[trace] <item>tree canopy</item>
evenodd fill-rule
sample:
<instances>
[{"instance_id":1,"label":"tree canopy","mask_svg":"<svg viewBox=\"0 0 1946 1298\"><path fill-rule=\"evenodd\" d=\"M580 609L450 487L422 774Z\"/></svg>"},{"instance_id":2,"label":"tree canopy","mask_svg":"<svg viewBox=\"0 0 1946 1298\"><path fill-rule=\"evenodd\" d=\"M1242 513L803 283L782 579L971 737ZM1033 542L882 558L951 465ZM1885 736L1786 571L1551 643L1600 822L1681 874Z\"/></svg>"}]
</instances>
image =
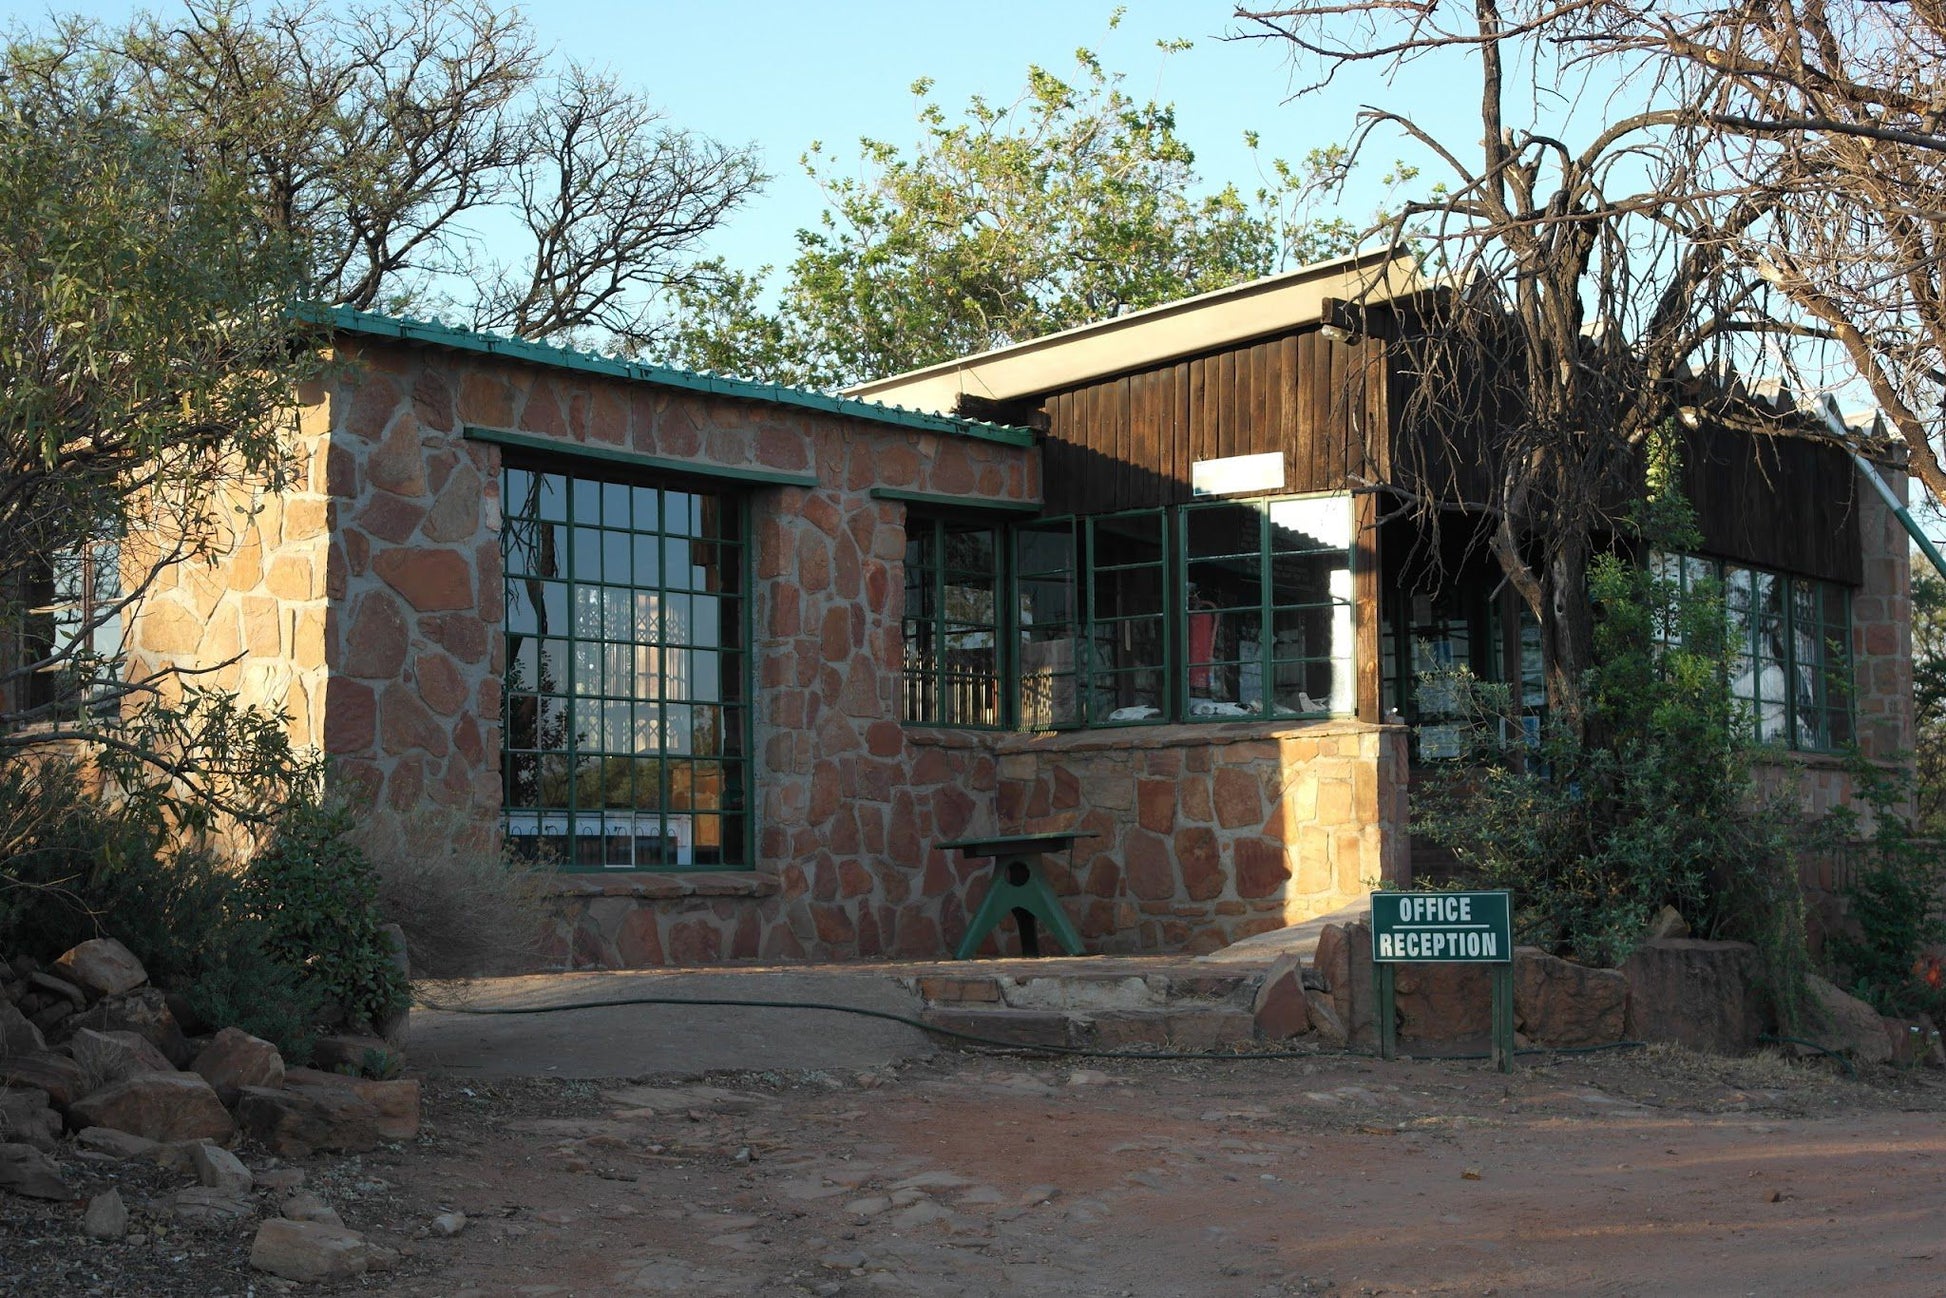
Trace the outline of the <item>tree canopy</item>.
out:
<instances>
[{"instance_id":1,"label":"tree canopy","mask_svg":"<svg viewBox=\"0 0 1946 1298\"><path fill-rule=\"evenodd\" d=\"M929 80L916 81L919 136L910 148L871 138L860 142L860 171L850 174L837 154L815 144L802 161L829 201L816 226L797 231L798 252L769 300L771 270L732 274L682 290L683 321L671 354L679 364L823 388L883 376L1224 286L1348 250L1354 231L1350 222L1309 220L1305 200L1311 182L1337 163L1335 151L1319 151L1297 167L1271 162L1266 180L1247 193L1233 184L1201 192L1193 150L1179 132L1171 106L1132 98L1091 52L1082 49L1070 78L1033 66L1020 97L1005 105L975 96L958 115L938 103Z\"/></svg>"}]
</instances>

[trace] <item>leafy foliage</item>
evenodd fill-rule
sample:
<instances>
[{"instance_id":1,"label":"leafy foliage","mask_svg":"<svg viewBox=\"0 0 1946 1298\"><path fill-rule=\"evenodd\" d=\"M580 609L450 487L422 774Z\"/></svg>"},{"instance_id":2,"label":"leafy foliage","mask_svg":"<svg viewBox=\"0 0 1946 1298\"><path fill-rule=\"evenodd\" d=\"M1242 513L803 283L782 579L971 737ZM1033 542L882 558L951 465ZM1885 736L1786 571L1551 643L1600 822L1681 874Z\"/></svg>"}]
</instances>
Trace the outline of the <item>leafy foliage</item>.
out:
<instances>
[{"instance_id":1,"label":"leafy foliage","mask_svg":"<svg viewBox=\"0 0 1946 1298\"><path fill-rule=\"evenodd\" d=\"M1598 611L1595 664L1588 672L1586 732L1552 725L1536 752L1501 744L1499 718L1508 715L1504 688L1476 686L1477 738L1474 761L1434 777L1423 799L1415 793L1414 830L1455 851L1473 882L1513 889L1522 938L1589 963L1611 965L1627 958L1662 905L1673 905L1701 932L1757 943L1781 1014L1793 1016L1800 1001L1805 957L1803 905L1792 859L1798 831L1789 809L1763 797L1752 784L1750 728L1728 694L1721 596L1705 583L1688 591L1620 555L1605 554L1591 568L1590 593ZM1640 538L1652 548L1675 552L1695 543L1693 521L1681 497L1662 493L1644 504L1637 519Z\"/></svg>"},{"instance_id":2,"label":"leafy foliage","mask_svg":"<svg viewBox=\"0 0 1946 1298\"><path fill-rule=\"evenodd\" d=\"M408 987L391 958L390 944L377 913L377 876L368 858L345 837L353 823L348 808L300 802L283 814L266 848L255 857L244 879L248 914L263 927L264 950L271 958L299 972L349 1023L379 1026L408 1003Z\"/></svg>"},{"instance_id":3,"label":"leafy foliage","mask_svg":"<svg viewBox=\"0 0 1946 1298\"><path fill-rule=\"evenodd\" d=\"M816 144L802 161L830 202L816 229L803 229L775 311L764 307L768 268L753 275L728 272L681 292L683 320L672 354L678 364L824 388L886 375L1228 285L1348 250L1353 240L1349 222L1307 220L1306 194L1342 162L1337 150L1316 151L1300 168L1273 161L1270 179L1250 195L1231 185L1199 195L1194 153L1179 133L1171 106L1133 100L1091 52L1080 50L1073 79L1031 66L1022 96L1005 106L975 96L957 118L933 99L930 79L915 81L920 139L910 150L873 138L860 141L862 175L845 175L838 157Z\"/></svg>"},{"instance_id":4,"label":"leafy foliage","mask_svg":"<svg viewBox=\"0 0 1946 1298\"><path fill-rule=\"evenodd\" d=\"M1832 841L1850 843L1855 868L1846 890L1847 923L1827 939L1827 953L1854 994L1888 1015L1946 1017L1946 970L1942 970L1938 949L1946 945L1946 877L1936 841L1919 837L1915 823L1906 813L1909 791L1905 779L1862 760L1852 763L1853 784L1870 814L1870 835L1857 842L1860 817L1848 807L1833 813Z\"/></svg>"}]
</instances>

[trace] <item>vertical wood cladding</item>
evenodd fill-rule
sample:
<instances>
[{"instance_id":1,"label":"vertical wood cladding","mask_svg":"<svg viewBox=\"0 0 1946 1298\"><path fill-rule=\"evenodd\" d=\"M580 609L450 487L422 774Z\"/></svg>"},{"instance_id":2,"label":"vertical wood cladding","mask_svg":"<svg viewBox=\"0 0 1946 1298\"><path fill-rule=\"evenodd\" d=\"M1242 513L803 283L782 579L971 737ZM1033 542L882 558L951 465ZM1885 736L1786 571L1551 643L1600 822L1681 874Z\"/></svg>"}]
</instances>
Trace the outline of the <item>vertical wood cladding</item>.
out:
<instances>
[{"instance_id":1,"label":"vertical wood cladding","mask_svg":"<svg viewBox=\"0 0 1946 1298\"><path fill-rule=\"evenodd\" d=\"M1373 340L1334 345L1312 327L1049 394L1045 404L1050 426L1042 449L1047 513L1095 513L1179 503L1191 499L1191 468L1196 461L1273 452L1284 453L1286 492L1344 490L1354 478L1375 479L1383 475L1385 411L1383 344Z\"/></svg>"},{"instance_id":2,"label":"vertical wood cladding","mask_svg":"<svg viewBox=\"0 0 1946 1298\"><path fill-rule=\"evenodd\" d=\"M1691 431L1684 445L1684 482L1709 554L1758 566L1856 585L1864 580L1857 499L1857 474L1847 455L1833 444L1799 437L1754 435L1719 429Z\"/></svg>"}]
</instances>

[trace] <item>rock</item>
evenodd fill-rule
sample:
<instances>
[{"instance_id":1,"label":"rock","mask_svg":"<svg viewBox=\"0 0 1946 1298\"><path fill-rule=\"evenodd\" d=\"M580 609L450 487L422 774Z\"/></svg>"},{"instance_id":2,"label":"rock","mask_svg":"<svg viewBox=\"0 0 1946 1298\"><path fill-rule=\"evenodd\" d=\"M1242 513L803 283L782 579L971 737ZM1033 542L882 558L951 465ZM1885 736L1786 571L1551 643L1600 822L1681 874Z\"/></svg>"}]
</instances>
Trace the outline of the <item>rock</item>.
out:
<instances>
[{"instance_id":1,"label":"rock","mask_svg":"<svg viewBox=\"0 0 1946 1298\"><path fill-rule=\"evenodd\" d=\"M353 1094L372 1106L376 1113L379 1136L389 1140L406 1140L416 1137L420 1125L421 1083L416 1079L378 1080L350 1077L309 1068L297 1068L286 1071L286 1087L299 1090L332 1089Z\"/></svg>"},{"instance_id":2,"label":"rock","mask_svg":"<svg viewBox=\"0 0 1946 1298\"><path fill-rule=\"evenodd\" d=\"M467 1224L467 1217L461 1212L454 1211L441 1214L432 1219L429 1226L433 1233L446 1237L458 1236Z\"/></svg>"},{"instance_id":3,"label":"rock","mask_svg":"<svg viewBox=\"0 0 1946 1298\"><path fill-rule=\"evenodd\" d=\"M76 1009L85 1009L88 1003L88 998L85 992L77 985L64 978L45 972L35 972L29 976L28 980L31 985L65 1000Z\"/></svg>"},{"instance_id":4,"label":"rock","mask_svg":"<svg viewBox=\"0 0 1946 1298\"><path fill-rule=\"evenodd\" d=\"M1650 942L1668 939L1689 938L1691 931L1686 921L1673 906L1665 905L1651 921L1644 940Z\"/></svg>"},{"instance_id":5,"label":"rock","mask_svg":"<svg viewBox=\"0 0 1946 1298\"><path fill-rule=\"evenodd\" d=\"M236 1108L238 1126L248 1135L260 1141L273 1152L284 1157L306 1157L318 1150L341 1152L364 1152L375 1148L379 1140L378 1114L373 1105L346 1088L313 1086L280 1090L258 1087L243 1087Z\"/></svg>"},{"instance_id":6,"label":"rock","mask_svg":"<svg viewBox=\"0 0 1946 1298\"><path fill-rule=\"evenodd\" d=\"M1893 1062L1902 1066L1946 1066L1946 1048L1942 1048L1941 1036L1932 1019L1922 1014L1911 1019L1885 1017L1882 1022L1893 1052Z\"/></svg>"},{"instance_id":7,"label":"rock","mask_svg":"<svg viewBox=\"0 0 1946 1298\"><path fill-rule=\"evenodd\" d=\"M232 1152L218 1145L198 1143L192 1147L190 1153L191 1166L202 1186L238 1195L247 1195L254 1189L254 1176Z\"/></svg>"},{"instance_id":8,"label":"rock","mask_svg":"<svg viewBox=\"0 0 1946 1298\"><path fill-rule=\"evenodd\" d=\"M119 1081L145 1072L173 1072L175 1067L150 1041L135 1033L125 1030L103 1033L86 1027L75 1030L67 1044L71 1055L96 1082L97 1087Z\"/></svg>"},{"instance_id":9,"label":"rock","mask_svg":"<svg viewBox=\"0 0 1946 1298\"><path fill-rule=\"evenodd\" d=\"M1374 993L1371 963L1372 945L1369 925L1360 921L1345 925L1326 925L1321 932L1313 960L1314 969L1326 984L1339 1021L1351 1046L1368 1048L1377 1046L1374 1010Z\"/></svg>"},{"instance_id":10,"label":"rock","mask_svg":"<svg viewBox=\"0 0 1946 1298\"><path fill-rule=\"evenodd\" d=\"M1491 969L1483 964L1428 963L1397 965L1395 971L1395 1007L1400 1019L1399 1034L1400 1040L1453 1043L1460 1042L1482 1043L1490 1037L1492 1028Z\"/></svg>"},{"instance_id":11,"label":"rock","mask_svg":"<svg viewBox=\"0 0 1946 1298\"><path fill-rule=\"evenodd\" d=\"M97 1090L70 1106L70 1117L77 1125L110 1127L159 1141L176 1141L208 1138L220 1141L227 1140L236 1127L215 1092L199 1074L173 1073L143 1073Z\"/></svg>"},{"instance_id":12,"label":"rock","mask_svg":"<svg viewBox=\"0 0 1946 1298\"><path fill-rule=\"evenodd\" d=\"M1624 1034L1631 1039L1678 1043L1700 1051L1724 1054L1747 1053L1755 1044L1762 1024L1758 998L1749 988L1755 965L1755 948L1745 943L1674 939L1645 943L1621 967L1630 989Z\"/></svg>"},{"instance_id":13,"label":"rock","mask_svg":"<svg viewBox=\"0 0 1946 1298\"><path fill-rule=\"evenodd\" d=\"M112 1188L89 1199L83 1219L83 1232L89 1238L107 1240L120 1240L127 1232L128 1212L117 1190Z\"/></svg>"},{"instance_id":14,"label":"rock","mask_svg":"<svg viewBox=\"0 0 1946 1298\"><path fill-rule=\"evenodd\" d=\"M1339 1019L1335 1003L1327 992L1307 988L1305 993L1310 1020L1317 1034L1321 1044L1334 1048L1343 1048L1347 1043L1344 1027Z\"/></svg>"},{"instance_id":15,"label":"rock","mask_svg":"<svg viewBox=\"0 0 1946 1298\"><path fill-rule=\"evenodd\" d=\"M73 1198L73 1192L62 1178L59 1168L47 1154L26 1144L16 1143L0 1143L0 1188L23 1196L58 1201L67 1201Z\"/></svg>"},{"instance_id":16,"label":"rock","mask_svg":"<svg viewBox=\"0 0 1946 1298\"><path fill-rule=\"evenodd\" d=\"M222 1223L240 1220L251 1215L254 1209L249 1200L232 1192L196 1185L177 1191L168 1201L170 1210L176 1217L193 1222Z\"/></svg>"},{"instance_id":17,"label":"rock","mask_svg":"<svg viewBox=\"0 0 1946 1298\"><path fill-rule=\"evenodd\" d=\"M207 1137L201 1139L154 1143L147 1154L157 1166L168 1172L186 1175L194 1175L194 1150L200 1146L211 1143Z\"/></svg>"},{"instance_id":18,"label":"rock","mask_svg":"<svg viewBox=\"0 0 1946 1298\"><path fill-rule=\"evenodd\" d=\"M285 1064L275 1044L234 1027L224 1027L195 1058L191 1068L209 1082L226 1105L234 1105L243 1087L251 1086L275 1088L284 1085Z\"/></svg>"},{"instance_id":19,"label":"rock","mask_svg":"<svg viewBox=\"0 0 1946 1298\"><path fill-rule=\"evenodd\" d=\"M291 1220L316 1222L342 1228L344 1224L340 1214L315 1193L301 1191L290 1196L285 1202L281 1210L281 1215Z\"/></svg>"},{"instance_id":20,"label":"rock","mask_svg":"<svg viewBox=\"0 0 1946 1298\"><path fill-rule=\"evenodd\" d=\"M24 1143L51 1154L57 1148L64 1125L58 1112L50 1107L47 1093L36 1088L0 1087L0 1142Z\"/></svg>"},{"instance_id":21,"label":"rock","mask_svg":"<svg viewBox=\"0 0 1946 1298\"><path fill-rule=\"evenodd\" d=\"M74 1016L75 1010L73 1003L63 998L50 998L50 1003L45 1003L43 1007L33 1012L30 1017L31 1023L43 1033L51 1033L64 1022Z\"/></svg>"},{"instance_id":22,"label":"rock","mask_svg":"<svg viewBox=\"0 0 1946 1298\"><path fill-rule=\"evenodd\" d=\"M148 1155L157 1148L157 1142L140 1136L106 1127L93 1126L83 1128L74 1138L75 1145L84 1149L125 1159Z\"/></svg>"},{"instance_id":23,"label":"rock","mask_svg":"<svg viewBox=\"0 0 1946 1298\"><path fill-rule=\"evenodd\" d=\"M44 1052L47 1048L45 1039L39 1028L24 1016L12 1002L0 998L0 1055L31 1055Z\"/></svg>"},{"instance_id":24,"label":"rock","mask_svg":"<svg viewBox=\"0 0 1946 1298\"><path fill-rule=\"evenodd\" d=\"M75 1019L74 1026L91 1028L103 1032L132 1031L154 1044L170 1061L173 1067L186 1067L193 1057L194 1051L178 1025L162 993L153 987L145 986L133 991L104 998Z\"/></svg>"},{"instance_id":25,"label":"rock","mask_svg":"<svg viewBox=\"0 0 1946 1298\"><path fill-rule=\"evenodd\" d=\"M84 1068L71 1059L50 1052L26 1056L10 1055L0 1056L0 1085L11 1087L33 1087L45 1092L55 1106L66 1109L90 1089Z\"/></svg>"},{"instance_id":26,"label":"rock","mask_svg":"<svg viewBox=\"0 0 1946 1298\"><path fill-rule=\"evenodd\" d=\"M257 1183L260 1189L268 1191L293 1191L299 1188L305 1183L306 1175L302 1168L279 1167L265 1170L257 1173Z\"/></svg>"},{"instance_id":27,"label":"rock","mask_svg":"<svg viewBox=\"0 0 1946 1298\"><path fill-rule=\"evenodd\" d=\"M97 938L80 943L55 960L53 970L91 995L90 999L116 995L133 990L147 981L147 974L139 960L121 943L111 938Z\"/></svg>"},{"instance_id":28,"label":"rock","mask_svg":"<svg viewBox=\"0 0 1946 1298\"><path fill-rule=\"evenodd\" d=\"M368 1062L396 1062L398 1053L379 1036L356 1034L334 1034L320 1037L312 1044L312 1061L317 1070L341 1076L362 1077L366 1074Z\"/></svg>"},{"instance_id":29,"label":"rock","mask_svg":"<svg viewBox=\"0 0 1946 1298\"><path fill-rule=\"evenodd\" d=\"M1796 1034L1829 1051L1850 1056L1859 1062L1873 1064L1889 1063L1893 1056L1893 1047L1887 1036L1881 1016L1869 1005L1816 975L1808 975L1806 981L1809 1002L1805 1021Z\"/></svg>"},{"instance_id":30,"label":"rock","mask_svg":"<svg viewBox=\"0 0 1946 1298\"><path fill-rule=\"evenodd\" d=\"M1253 1002L1253 1017L1258 1037L1270 1041L1283 1041L1311 1032L1312 1024L1303 979L1302 959L1294 955L1287 954L1278 958L1268 970Z\"/></svg>"},{"instance_id":31,"label":"rock","mask_svg":"<svg viewBox=\"0 0 1946 1298\"><path fill-rule=\"evenodd\" d=\"M1596 968L1565 961L1536 948L1523 947L1515 950L1514 977L1516 1027L1530 1043L1538 1046L1575 1047L1606 1044L1622 1040L1626 1027L1629 983L1621 970Z\"/></svg>"},{"instance_id":32,"label":"rock","mask_svg":"<svg viewBox=\"0 0 1946 1298\"><path fill-rule=\"evenodd\" d=\"M295 1221L285 1218L268 1218L260 1225L248 1259L252 1267L286 1279L304 1282L341 1280L363 1274L369 1267L368 1249L362 1236L354 1232L316 1222Z\"/></svg>"}]
</instances>

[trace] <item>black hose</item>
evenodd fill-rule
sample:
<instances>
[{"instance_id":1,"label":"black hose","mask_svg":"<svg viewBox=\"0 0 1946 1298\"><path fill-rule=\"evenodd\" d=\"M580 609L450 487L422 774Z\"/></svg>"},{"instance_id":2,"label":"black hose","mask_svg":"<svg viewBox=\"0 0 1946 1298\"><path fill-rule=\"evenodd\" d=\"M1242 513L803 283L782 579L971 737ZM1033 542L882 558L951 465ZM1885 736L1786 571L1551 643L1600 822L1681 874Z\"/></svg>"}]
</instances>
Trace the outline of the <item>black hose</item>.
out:
<instances>
[{"instance_id":1,"label":"black hose","mask_svg":"<svg viewBox=\"0 0 1946 1298\"><path fill-rule=\"evenodd\" d=\"M1855 1080L1857 1076L1857 1071L1852 1061L1843 1055L1816 1042L1792 1037L1760 1034L1758 1039L1763 1042L1801 1046L1816 1051L1822 1055L1837 1060L1849 1077Z\"/></svg>"}]
</instances>

